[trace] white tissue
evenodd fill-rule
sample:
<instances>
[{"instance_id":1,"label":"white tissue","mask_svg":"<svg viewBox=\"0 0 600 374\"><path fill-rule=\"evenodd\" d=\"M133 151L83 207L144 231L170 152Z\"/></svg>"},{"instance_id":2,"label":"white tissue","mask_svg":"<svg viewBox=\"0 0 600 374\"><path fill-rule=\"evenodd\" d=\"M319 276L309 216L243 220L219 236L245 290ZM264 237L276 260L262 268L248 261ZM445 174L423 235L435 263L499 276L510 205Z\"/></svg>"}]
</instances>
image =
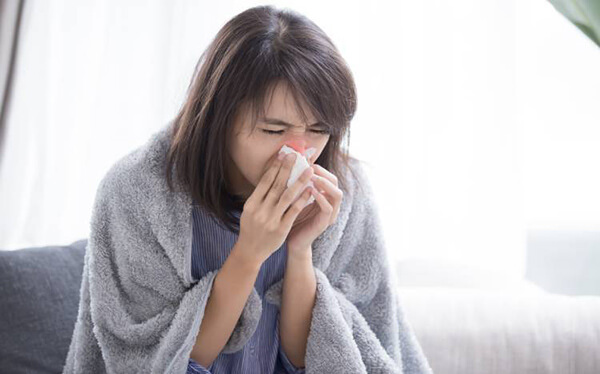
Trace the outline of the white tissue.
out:
<instances>
[{"instance_id":1,"label":"white tissue","mask_svg":"<svg viewBox=\"0 0 600 374\"><path fill-rule=\"evenodd\" d=\"M292 148L284 144L278 153L282 152L286 154L291 153L295 153L296 155L295 163L292 168L290 175L287 182L287 187L289 187L295 183L304 170L310 167L308 160L317 150L314 148L310 148L306 150L306 157L301 154ZM315 197L311 194L309 198L304 207L308 206L315 201ZM305 191L307 186L314 187L314 183L310 180L301 190L300 194Z\"/></svg>"}]
</instances>

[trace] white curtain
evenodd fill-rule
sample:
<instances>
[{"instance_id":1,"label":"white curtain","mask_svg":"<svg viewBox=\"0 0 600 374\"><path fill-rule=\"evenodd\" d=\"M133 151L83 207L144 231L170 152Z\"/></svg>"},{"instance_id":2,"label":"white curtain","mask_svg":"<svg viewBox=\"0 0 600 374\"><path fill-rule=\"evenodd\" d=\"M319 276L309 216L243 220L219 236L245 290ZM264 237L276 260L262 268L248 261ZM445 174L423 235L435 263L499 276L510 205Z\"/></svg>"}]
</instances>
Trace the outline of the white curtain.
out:
<instances>
[{"instance_id":1,"label":"white curtain","mask_svg":"<svg viewBox=\"0 0 600 374\"><path fill-rule=\"evenodd\" d=\"M224 19L232 14L233 9L208 9L199 2L129 1L84 1L70 0L50 2L33 0L26 3L13 101L9 116L5 158L1 169L0 190L1 213L0 247L6 249L55 244L66 244L89 235L89 221L96 188L102 176L116 160L145 142L149 135L164 125L174 114L181 103L195 64L203 49Z\"/></svg>"},{"instance_id":2,"label":"white curtain","mask_svg":"<svg viewBox=\"0 0 600 374\"><path fill-rule=\"evenodd\" d=\"M333 39L354 72L358 88L358 111L352 126L351 153L366 161L377 199L389 253L404 283L403 273L430 278L440 269L476 269L502 280L521 279L525 268L525 234L530 227L570 227L599 229L600 183L595 173L600 147L596 108L600 98L600 51L545 0L523 2L502 0L329 2L304 0L271 2L274 6L293 8L315 21ZM0 248L11 249L40 245L63 244L88 236L91 206L99 180L116 159L133 150L174 116L181 103L198 57L221 26L234 15L260 2L134 1L27 1L13 101L8 124L7 152L0 170Z\"/></svg>"}]
</instances>

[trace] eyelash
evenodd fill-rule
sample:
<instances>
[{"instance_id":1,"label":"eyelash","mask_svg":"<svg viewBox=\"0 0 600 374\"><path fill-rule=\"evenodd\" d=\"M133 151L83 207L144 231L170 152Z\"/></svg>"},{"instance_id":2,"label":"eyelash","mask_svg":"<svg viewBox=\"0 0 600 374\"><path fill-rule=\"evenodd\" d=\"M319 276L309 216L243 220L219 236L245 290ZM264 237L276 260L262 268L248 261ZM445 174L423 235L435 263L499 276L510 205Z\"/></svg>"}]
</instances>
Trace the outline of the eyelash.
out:
<instances>
[{"instance_id":1,"label":"eyelash","mask_svg":"<svg viewBox=\"0 0 600 374\"><path fill-rule=\"evenodd\" d=\"M279 131L272 130L260 129L264 132L268 134L275 135L282 135L284 131L285 130L277 130ZM323 134L329 134L329 131L327 130L310 130L316 133Z\"/></svg>"}]
</instances>

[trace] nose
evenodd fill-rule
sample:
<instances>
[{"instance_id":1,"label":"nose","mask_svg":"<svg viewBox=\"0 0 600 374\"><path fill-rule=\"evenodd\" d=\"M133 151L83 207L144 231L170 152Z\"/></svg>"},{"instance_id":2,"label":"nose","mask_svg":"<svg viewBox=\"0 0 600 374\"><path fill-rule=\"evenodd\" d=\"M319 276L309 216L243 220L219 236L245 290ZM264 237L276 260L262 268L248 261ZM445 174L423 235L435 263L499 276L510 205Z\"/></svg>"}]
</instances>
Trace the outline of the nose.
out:
<instances>
[{"instance_id":1,"label":"nose","mask_svg":"<svg viewBox=\"0 0 600 374\"><path fill-rule=\"evenodd\" d=\"M307 145L308 145L307 141L304 138L297 136L290 138L282 143L292 148L301 154L304 155Z\"/></svg>"}]
</instances>

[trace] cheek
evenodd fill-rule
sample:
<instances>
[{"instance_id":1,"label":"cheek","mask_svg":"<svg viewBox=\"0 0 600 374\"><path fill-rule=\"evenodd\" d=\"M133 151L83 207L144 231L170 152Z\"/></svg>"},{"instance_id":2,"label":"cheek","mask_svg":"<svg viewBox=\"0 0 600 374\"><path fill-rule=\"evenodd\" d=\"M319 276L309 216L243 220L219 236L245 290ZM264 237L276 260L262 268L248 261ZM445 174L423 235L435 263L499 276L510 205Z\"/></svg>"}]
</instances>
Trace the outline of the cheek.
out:
<instances>
[{"instance_id":1,"label":"cheek","mask_svg":"<svg viewBox=\"0 0 600 374\"><path fill-rule=\"evenodd\" d=\"M328 142L328 138L326 139L318 142L314 145L313 145L317 150L313 156L312 157L312 163L314 163L319 156L320 158L320 156Z\"/></svg>"},{"instance_id":2,"label":"cheek","mask_svg":"<svg viewBox=\"0 0 600 374\"><path fill-rule=\"evenodd\" d=\"M260 145L256 146L252 151L248 150L245 155L241 155L243 160L239 160L244 163L245 168L244 173L249 182L256 186L271 165L273 160L277 157L278 148L269 147L265 147L263 142L262 146Z\"/></svg>"},{"instance_id":3,"label":"cheek","mask_svg":"<svg viewBox=\"0 0 600 374\"><path fill-rule=\"evenodd\" d=\"M238 142L232 145L231 151L231 155L236 167L238 172L243 178L252 183L254 183L257 165L256 157L255 153L252 149L253 147L249 144L245 142Z\"/></svg>"},{"instance_id":4,"label":"cheek","mask_svg":"<svg viewBox=\"0 0 600 374\"><path fill-rule=\"evenodd\" d=\"M262 154L259 160L257 160L256 167L255 182L258 183L263 176L268 170L272 165L273 161L276 159L278 152L279 148L274 148L272 151L265 154Z\"/></svg>"}]
</instances>

